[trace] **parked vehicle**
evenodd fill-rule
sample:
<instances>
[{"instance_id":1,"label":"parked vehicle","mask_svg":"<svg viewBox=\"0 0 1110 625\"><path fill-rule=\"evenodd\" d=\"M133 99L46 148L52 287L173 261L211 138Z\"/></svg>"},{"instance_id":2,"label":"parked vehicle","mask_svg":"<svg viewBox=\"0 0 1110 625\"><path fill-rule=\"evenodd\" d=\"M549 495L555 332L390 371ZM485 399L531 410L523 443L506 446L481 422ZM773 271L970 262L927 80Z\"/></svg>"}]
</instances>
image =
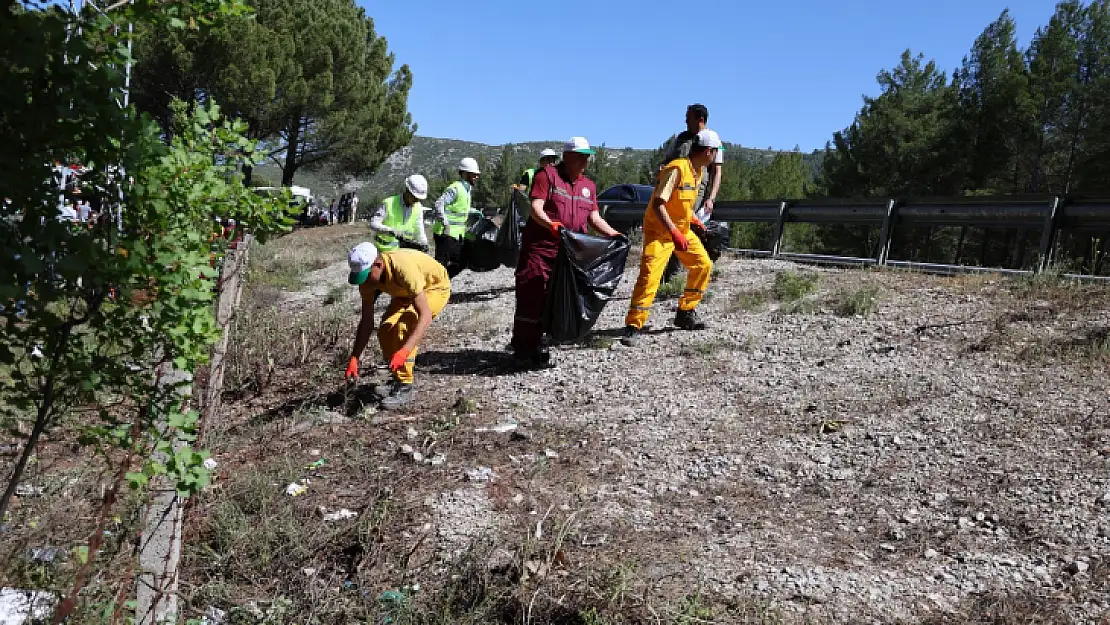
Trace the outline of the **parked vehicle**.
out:
<instances>
[{"instance_id":1,"label":"parked vehicle","mask_svg":"<svg viewBox=\"0 0 1110 625\"><path fill-rule=\"evenodd\" d=\"M641 224L641 219L632 220L617 218L611 218L607 213L610 206L618 205L637 204L647 205L650 200L653 189L651 185L635 184L622 184L612 186L599 193L597 198L601 214L613 228L625 234L629 233L632 229Z\"/></svg>"}]
</instances>

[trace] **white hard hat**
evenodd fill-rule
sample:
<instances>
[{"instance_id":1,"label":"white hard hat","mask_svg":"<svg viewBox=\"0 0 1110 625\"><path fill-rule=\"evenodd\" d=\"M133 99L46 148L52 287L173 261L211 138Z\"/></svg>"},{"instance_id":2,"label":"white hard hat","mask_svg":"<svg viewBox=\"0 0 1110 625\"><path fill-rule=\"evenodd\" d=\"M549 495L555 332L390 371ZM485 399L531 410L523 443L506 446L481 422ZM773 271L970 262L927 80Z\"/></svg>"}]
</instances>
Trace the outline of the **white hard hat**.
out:
<instances>
[{"instance_id":1,"label":"white hard hat","mask_svg":"<svg viewBox=\"0 0 1110 625\"><path fill-rule=\"evenodd\" d=\"M476 160L474 158L466 157L459 162L459 171L476 174L481 174Z\"/></svg>"},{"instance_id":2,"label":"white hard hat","mask_svg":"<svg viewBox=\"0 0 1110 625\"><path fill-rule=\"evenodd\" d=\"M559 155L555 150L548 148L545 149L540 152L540 158L555 157L556 159Z\"/></svg>"},{"instance_id":3,"label":"white hard hat","mask_svg":"<svg viewBox=\"0 0 1110 625\"><path fill-rule=\"evenodd\" d=\"M428 183L424 176L417 174L412 174L404 180L405 188L417 199L422 200L426 199L428 192Z\"/></svg>"}]
</instances>

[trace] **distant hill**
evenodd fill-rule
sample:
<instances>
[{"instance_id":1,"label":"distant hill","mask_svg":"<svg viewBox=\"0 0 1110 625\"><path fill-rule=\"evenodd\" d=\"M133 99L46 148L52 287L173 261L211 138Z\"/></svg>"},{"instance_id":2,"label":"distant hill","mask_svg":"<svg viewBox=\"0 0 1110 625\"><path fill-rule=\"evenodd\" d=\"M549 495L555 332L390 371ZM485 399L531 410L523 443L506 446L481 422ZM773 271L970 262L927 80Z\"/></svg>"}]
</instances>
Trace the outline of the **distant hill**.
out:
<instances>
[{"instance_id":1,"label":"distant hill","mask_svg":"<svg viewBox=\"0 0 1110 625\"><path fill-rule=\"evenodd\" d=\"M331 199L338 195L343 187L358 188L357 193L363 201L396 192L404 177L412 173L422 173L430 180L443 174L453 172L460 159L467 156L486 161L491 165L500 160L503 146L453 139L415 136L410 144L389 157L374 176L367 180L350 181L345 185L329 178L325 173L302 170L297 173L294 184L310 188L315 196ZM522 168L534 164L543 148L560 149L562 140L524 142L512 144L515 161L522 164ZM753 162L770 161L778 150L748 148L726 143L726 159L744 158ZM652 157L653 149L617 148L605 145L609 159L614 161L633 160L640 164L646 162ZM256 168L255 175L263 177L269 184L281 179L280 171L276 165L268 164ZM815 173L819 171L824 152L804 154L804 159Z\"/></svg>"}]
</instances>

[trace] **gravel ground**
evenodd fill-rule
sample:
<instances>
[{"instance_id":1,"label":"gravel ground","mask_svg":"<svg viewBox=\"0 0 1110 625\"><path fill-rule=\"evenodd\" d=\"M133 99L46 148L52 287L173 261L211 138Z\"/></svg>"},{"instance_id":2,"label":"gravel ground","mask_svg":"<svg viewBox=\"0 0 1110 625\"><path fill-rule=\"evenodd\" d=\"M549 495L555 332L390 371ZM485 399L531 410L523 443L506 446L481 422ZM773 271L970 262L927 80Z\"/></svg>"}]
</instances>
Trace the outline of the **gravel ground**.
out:
<instances>
[{"instance_id":1,"label":"gravel ground","mask_svg":"<svg viewBox=\"0 0 1110 625\"><path fill-rule=\"evenodd\" d=\"M634 257L616 300L610 303L586 345L555 347L553 370L516 372L506 362L514 299L511 270L463 274L454 281L455 298L436 322L418 360L415 428L423 428L458 396L478 399L478 415L468 426L512 422L524 433L557 427L562 436L531 452L551 460L546 481L574 494L550 499L576 515L580 550L602 543L610 554L638 562L645 576L718 597L766 599L791 623L816 612L836 622L915 621L963 611L984 597L1018 597L1055 606L1054 620L1090 624L1110 613L1110 413L1106 401L1108 298L1098 289L1015 282L995 277L944 278L897 272L819 269L770 260L721 259L702 310L710 329L685 333L670 326L677 300L656 301L649 334L635 350L617 342L637 266ZM458 477L449 489L422 493L446 562L515 510L543 515L536 493L510 479L507 493L481 478L463 478L472 465L448 452L445 463L430 470ZM820 274L811 312L792 313L773 299L752 311L739 302L770 289L777 275L789 271ZM499 433L479 434L494 475L520 474L521 459ZM867 317L834 315L837 302L865 287L878 289L878 309ZM342 283L346 270L341 262L312 276L315 283ZM432 577L446 570L440 565L416 574ZM357 307L352 289L341 306Z\"/></svg>"}]
</instances>

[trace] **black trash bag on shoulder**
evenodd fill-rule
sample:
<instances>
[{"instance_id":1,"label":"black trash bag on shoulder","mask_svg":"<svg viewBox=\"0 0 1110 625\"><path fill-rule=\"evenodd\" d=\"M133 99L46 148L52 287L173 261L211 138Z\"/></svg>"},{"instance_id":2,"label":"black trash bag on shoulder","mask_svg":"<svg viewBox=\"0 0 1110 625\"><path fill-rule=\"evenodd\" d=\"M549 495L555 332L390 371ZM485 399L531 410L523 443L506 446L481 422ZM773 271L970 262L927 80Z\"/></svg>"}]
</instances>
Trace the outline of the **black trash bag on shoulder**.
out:
<instances>
[{"instance_id":1,"label":"black trash bag on shoulder","mask_svg":"<svg viewBox=\"0 0 1110 625\"><path fill-rule=\"evenodd\" d=\"M476 272L486 272L500 267L501 263L496 243L498 232L498 227L492 220L486 217L480 217L468 230L464 238L461 253L461 261L467 269Z\"/></svg>"},{"instance_id":2,"label":"black trash bag on shoulder","mask_svg":"<svg viewBox=\"0 0 1110 625\"><path fill-rule=\"evenodd\" d=\"M513 190L512 199L498 232L496 243L500 262L504 267L515 268L517 264L521 242L521 236L519 214L517 207L517 201L527 201L519 191Z\"/></svg>"},{"instance_id":3,"label":"black trash bag on shoulder","mask_svg":"<svg viewBox=\"0 0 1110 625\"><path fill-rule=\"evenodd\" d=\"M553 341L562 342L580 341L589 333L607 303L613 296L621 281L631 245L626 237L608 238L572 232L562 228L559 251L550 281L544 310L543 327Z\"/></svg>"}]
</instances>

